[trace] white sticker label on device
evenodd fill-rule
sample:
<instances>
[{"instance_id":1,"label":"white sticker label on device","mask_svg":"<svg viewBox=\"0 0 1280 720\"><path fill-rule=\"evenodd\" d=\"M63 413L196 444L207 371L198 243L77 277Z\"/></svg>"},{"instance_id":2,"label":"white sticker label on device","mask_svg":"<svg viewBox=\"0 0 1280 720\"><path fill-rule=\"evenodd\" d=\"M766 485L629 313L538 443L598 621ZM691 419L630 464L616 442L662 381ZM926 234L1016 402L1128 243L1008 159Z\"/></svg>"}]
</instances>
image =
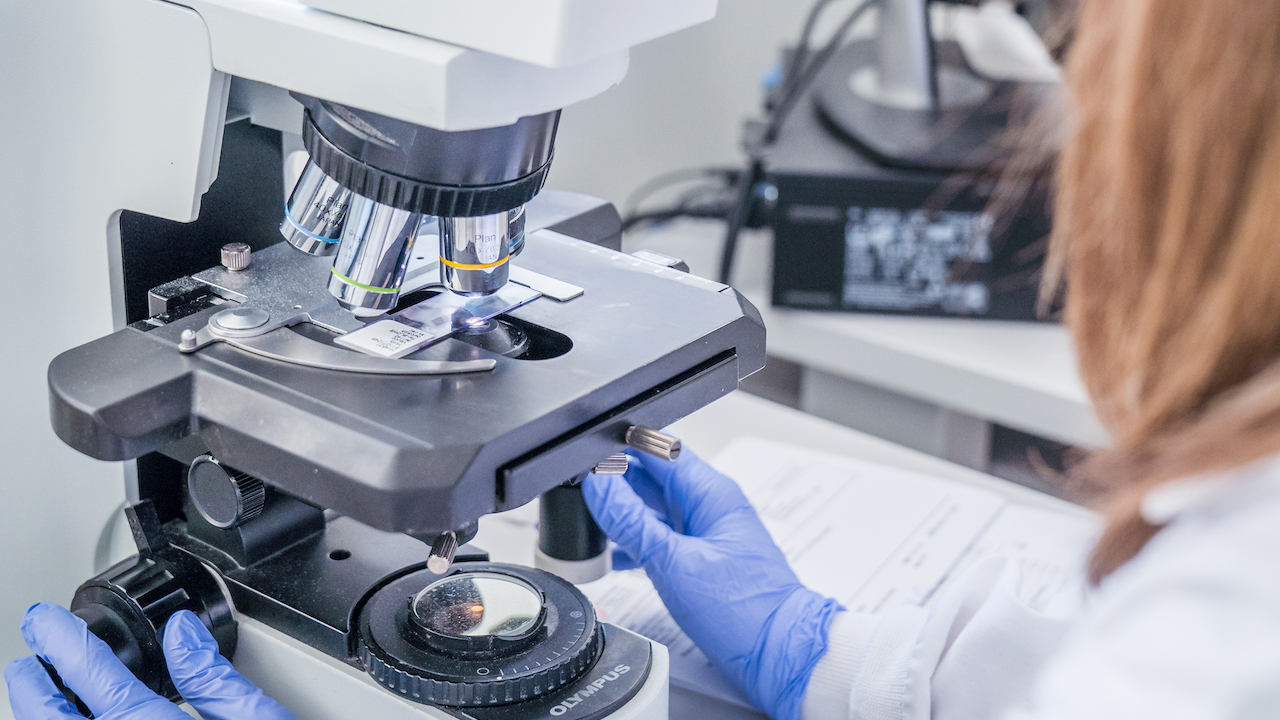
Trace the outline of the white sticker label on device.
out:
<instances>
[{"instance_id":1,"label":"white sticker label on device","mask_svg":"<svg viewBox=\"0 0 1280 720\"><path fill-rule=\"evenodd\" d=\"M381 320L356 331L335 339L336 343L370 355L392 359L398 359L413 352L434 337L430 333L393 320Z\"/></svg>"}]
</instances>

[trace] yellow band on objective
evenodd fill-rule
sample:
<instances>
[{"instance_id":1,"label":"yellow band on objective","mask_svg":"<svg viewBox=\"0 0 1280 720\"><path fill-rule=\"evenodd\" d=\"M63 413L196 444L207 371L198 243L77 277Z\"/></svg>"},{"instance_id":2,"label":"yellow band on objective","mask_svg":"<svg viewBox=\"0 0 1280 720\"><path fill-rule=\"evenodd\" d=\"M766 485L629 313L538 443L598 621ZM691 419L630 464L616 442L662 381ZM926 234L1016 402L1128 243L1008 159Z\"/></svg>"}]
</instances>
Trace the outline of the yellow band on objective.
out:
<instances>
[{"instance_id":1,"label":"yellow band on objective","mask_svg":"<svg viewBox=\"0 0 1280 720\"><path fill-rule=\"evenodd\" d=\"M509 261L509 256L496 262L487 264L467 264L454 262L441 257L440 262L445 265L458 269L469 270L485 270L497 267Z\"/></svg>"}]
</instances>

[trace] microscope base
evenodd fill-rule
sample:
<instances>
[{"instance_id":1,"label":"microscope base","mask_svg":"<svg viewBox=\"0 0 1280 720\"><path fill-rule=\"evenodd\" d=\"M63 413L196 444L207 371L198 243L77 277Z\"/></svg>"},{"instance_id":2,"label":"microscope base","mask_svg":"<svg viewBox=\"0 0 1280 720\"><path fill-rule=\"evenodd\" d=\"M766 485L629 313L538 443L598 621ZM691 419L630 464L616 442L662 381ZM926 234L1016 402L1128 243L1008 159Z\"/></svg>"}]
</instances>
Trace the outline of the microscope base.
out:
<instances>
[{"instance_id":1,"label":"microscope base","mask_svg":"<svg viewBox=\"0 0 1280 720\"><path fill-rule=\"evenodd\" d=\"M377 684L365 672L334 659L251 618L238 615L239 637L234 664L241 673L291 710L300 718L311 720L347 720L353 717L376 717L382 720L455 720L460 716L436 707L411 702L393 694ZM652 642L652 663L648 679L637 695L621 708L608 716L608 720L668 720L669 660L667 647Z\"/></svg>"}]
</instances>

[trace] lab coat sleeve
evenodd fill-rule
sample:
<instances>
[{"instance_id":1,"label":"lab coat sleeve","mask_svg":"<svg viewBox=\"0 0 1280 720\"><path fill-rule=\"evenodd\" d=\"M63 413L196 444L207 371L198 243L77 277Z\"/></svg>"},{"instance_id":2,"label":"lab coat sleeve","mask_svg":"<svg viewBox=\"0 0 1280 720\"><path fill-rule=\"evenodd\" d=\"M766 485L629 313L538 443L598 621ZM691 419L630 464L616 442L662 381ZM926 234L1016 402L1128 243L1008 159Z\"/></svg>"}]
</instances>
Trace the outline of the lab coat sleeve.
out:
<instances>
[{"instance_id":1,"label":"lab coat sleeve","mask_svg":"<svg viewBox=\"0 0 1280 720\"><path fill-rule=\"evenodd\" d=\"M1047 614L1018 599L1019 573L1017 565L995 557L980 562L942 592L930 608L900 607L875 615L851 612L839 613L829 629L827 650L812 674L802 709L802 720L927 720L995 718L1012 706L1024 701L1035 676L1062 644L1071 613Z\"/></svg>"},{"instance_id":2,"label":"lab coat sleeve","mask_svg":"<svg viewBox=\"0 0 1280 720\"><path fill-rule=\"evenodd\" d=\"M1140 555L1105 581L1090 604L1088 616L1038 677L1030 703L1005 717L1020 720L1131 720L1135 718L1251 720L1280 717L1280 563L1275 549L1280 546L1280 501L1261 499L1251 508L1247 495L1238 506L1215 516L1211 509L1161 532Z\"/></svg>"}]
</instances>

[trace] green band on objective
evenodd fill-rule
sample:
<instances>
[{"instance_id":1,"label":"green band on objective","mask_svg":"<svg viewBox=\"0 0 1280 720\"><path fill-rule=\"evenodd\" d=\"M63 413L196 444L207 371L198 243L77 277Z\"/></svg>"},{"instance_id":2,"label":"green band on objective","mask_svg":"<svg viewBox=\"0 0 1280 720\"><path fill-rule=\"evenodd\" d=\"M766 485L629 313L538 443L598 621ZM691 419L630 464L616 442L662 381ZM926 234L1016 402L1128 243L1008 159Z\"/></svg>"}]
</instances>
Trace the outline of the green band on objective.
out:
<instances>
[{"instance_id":1,"label":"green band on objective","mask_svg":"<svg viewBox=\"0 0 1280 720\"><path fill-rule=\"evenodd\" d=\"M341 273L335 267L331 269L332 274L341 280L351 285L364 290L377 293L396 293L400 290L365 285L352 280Z\"/></svg>"}]
</instances>

